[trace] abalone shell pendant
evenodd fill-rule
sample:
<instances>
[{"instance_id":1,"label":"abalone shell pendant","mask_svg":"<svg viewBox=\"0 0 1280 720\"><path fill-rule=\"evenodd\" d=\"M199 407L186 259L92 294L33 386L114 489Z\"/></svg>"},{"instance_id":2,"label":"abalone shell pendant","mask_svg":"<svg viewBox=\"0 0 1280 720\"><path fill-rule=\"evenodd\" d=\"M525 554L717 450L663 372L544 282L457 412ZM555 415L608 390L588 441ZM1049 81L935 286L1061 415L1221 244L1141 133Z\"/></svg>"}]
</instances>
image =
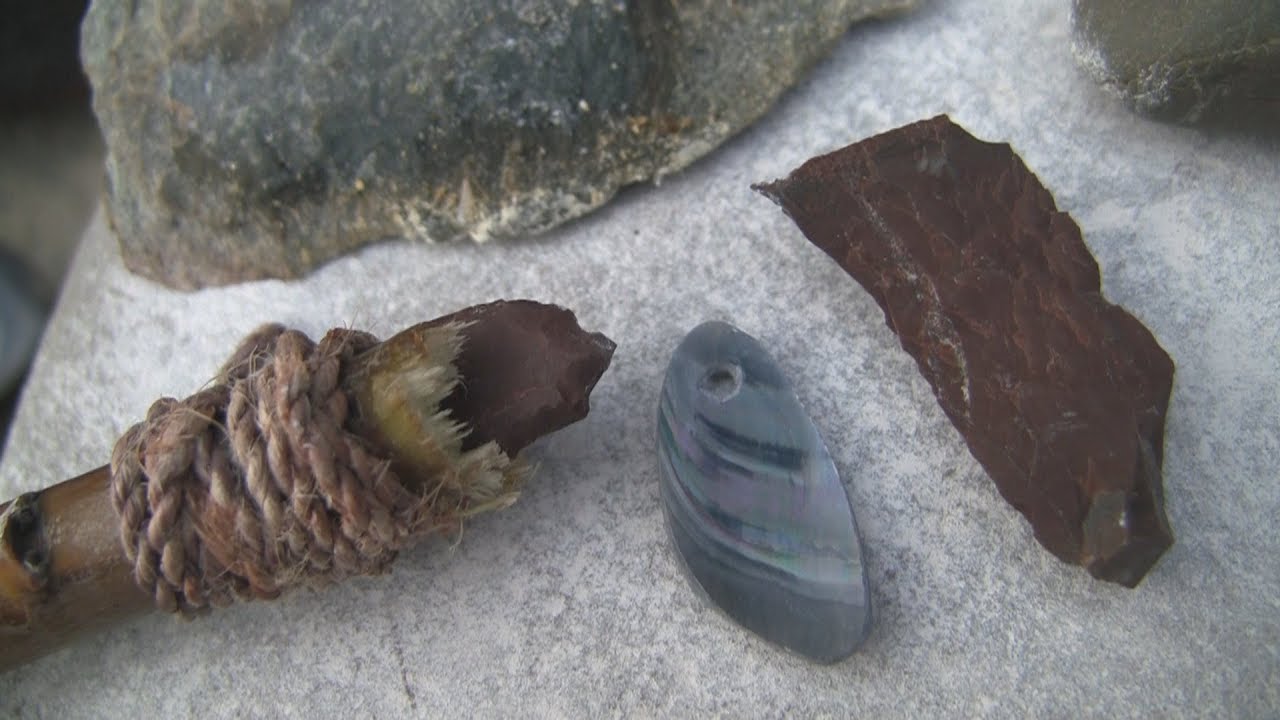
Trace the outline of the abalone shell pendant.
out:
<instances>
[{"instance_id":1,"label":"abalone shell pendant","mask_svg":"<svg viewBox=\"0 0 1280 720\"><path fill-rule=\"evenodd\" d=\"M689 333L675 351L666 373L658 413L657 432L661 493L667 524L676 549L696 590L735 621L770 641L819 662L833 662L848 656L866 640L872 621L869 586L853 511L828 450L779 367L755 338L724 322L706 322Z\"/></svg>"}]
</instances>

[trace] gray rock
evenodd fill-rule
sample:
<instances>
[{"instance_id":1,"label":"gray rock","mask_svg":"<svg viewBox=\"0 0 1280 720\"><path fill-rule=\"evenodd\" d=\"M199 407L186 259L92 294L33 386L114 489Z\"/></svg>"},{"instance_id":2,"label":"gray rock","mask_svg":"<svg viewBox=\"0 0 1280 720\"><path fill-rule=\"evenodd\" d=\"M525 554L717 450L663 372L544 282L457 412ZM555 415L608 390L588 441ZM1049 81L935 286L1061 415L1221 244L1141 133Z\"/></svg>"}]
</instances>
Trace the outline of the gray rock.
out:
<instances>
[{"instance_id":1,"label":"gray rock","mask_svg":"<svg viewBox=\"0 0 1280 720\"><path fill-rule=\"evenodd\" d=\"M1275 0L1197 0L1193 2L1170 2L1166 0L1073 0L1073 18L1076 60L1103 84L1117 91L1135 110L1165 120L1192 123L1218 115L1271 115L1280 124L1280 3Z\"/></svg>"},{"instance_id":2,"label":"gray rock","mask_svg":"<svg viewBox=\"0 0 1280 720\"><path fill-rule=\"evenodd\" d=\"M82 52L108 148L109 212L127 264L132 270L183 289L258 278L295 276L356 247L390 236L437 240L505 238L536 233L602 205L622 186L679 170L760 116L857 19L907 8L916 0L783 0L727 4L659 0L615 2L365 0L352 2L97 0L85 20Z\"/></svg>"}]
</instances>

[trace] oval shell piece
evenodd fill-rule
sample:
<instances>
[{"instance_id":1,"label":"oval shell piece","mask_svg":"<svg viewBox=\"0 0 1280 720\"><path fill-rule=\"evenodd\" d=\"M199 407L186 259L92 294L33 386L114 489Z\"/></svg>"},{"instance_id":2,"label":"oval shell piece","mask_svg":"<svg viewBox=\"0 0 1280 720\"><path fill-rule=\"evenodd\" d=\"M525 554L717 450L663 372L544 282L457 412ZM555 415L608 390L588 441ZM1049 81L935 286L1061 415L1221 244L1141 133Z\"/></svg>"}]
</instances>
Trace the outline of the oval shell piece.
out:
<instances>
[{"instance_id":1,"label":"oval shell piece","mask_svg":"<svg viewBox=\"0 0 1280 720\"><path fill-rule=\"evenodd\" d=\"M849 655L866 640L872 621L869 587L856 525L848 496L823 441L779 368L757 340L725 322L707 322L690 332L675 351L666 373L659 407L657 427L661 493L667 524L677 552L700 594L737 622L766 639L814 660L831 663Z\"/></svg>"}]
</instances>

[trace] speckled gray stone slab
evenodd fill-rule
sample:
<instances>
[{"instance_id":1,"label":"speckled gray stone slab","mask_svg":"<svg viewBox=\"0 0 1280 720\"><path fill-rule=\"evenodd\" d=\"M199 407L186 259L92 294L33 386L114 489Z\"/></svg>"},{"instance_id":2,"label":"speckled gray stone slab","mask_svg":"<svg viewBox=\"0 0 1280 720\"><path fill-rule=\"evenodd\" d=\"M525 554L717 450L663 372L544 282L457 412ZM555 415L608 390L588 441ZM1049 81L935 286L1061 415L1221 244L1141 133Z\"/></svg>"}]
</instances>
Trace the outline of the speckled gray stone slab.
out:
<instances>
[{"instance_id":1,"label":"speckled gray stone slab","mask_svg":"<svg viewBox=\"0 0 1280 720\"><path fill-rule=\"evenodd\" d=\"M192 623L148 617L0 677L0 716L77 718L198 717L723 716L1267 717L1280 711L1280 485L1275 480L1280 460L1280 252L1280 138L1216 135L1136 117L1074 67L1067 4L1051 0L937 0L906 19L857 29L813 75L756 126L660 187L629 190L606 208L534 242L502 245L388 243L332 263L302 283L265 282L182 295L128 274L100 220L89 232L35 366L0 472L0 496L38 487L104 462L114 439L159 395L190 392L210 377L236 339L262 321L279 320L315 333L344 323L383 334L468 304L523 295L572 307L584 326L619 340L615 360L593 394L591 416L533 448L541 469L516 506L470 523L460 545L437 541L403 554L391 575L267 603L240 605ZM1166 507L1178 540L1136 591L1100 582L1045 552L974 461L870 298L749 184L782 176L803 159L943 111L981 138L1008 140L1078 223L1101 268L1107 297L1143 320L1178 364L1165 442ZM849 489L866 551L878 622L860 653L830 667L784 653L731 623L691 594L664 531L652 434L654 413L668 355L689 328L712 317L730 321L760 339L789 373Z\"/></svg>"}]
</instances>

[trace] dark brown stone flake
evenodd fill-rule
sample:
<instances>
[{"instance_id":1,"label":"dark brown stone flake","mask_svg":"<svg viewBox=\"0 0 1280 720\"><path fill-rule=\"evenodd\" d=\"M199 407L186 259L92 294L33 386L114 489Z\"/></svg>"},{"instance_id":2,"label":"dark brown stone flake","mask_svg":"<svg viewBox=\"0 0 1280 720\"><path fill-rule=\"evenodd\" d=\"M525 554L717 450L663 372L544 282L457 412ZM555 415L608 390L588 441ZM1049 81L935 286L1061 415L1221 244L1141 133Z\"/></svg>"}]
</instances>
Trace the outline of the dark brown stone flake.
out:
<instances>
[{"instance_id":1,"label":"dark brown stone flake","mask_svg":"<svg viewBox=\"0 0 1280 720\"><path fill-rule=\"evenodd\" d=\"M944 115L894 130L808 161L785 179L756 187L784 208L810 240L833 258L877 300L888 322L932 386L940 404L1008 502L1029 519L1038 541L1063 561L1079 564L1100 579L1135 587L1174 540L1163 507L1161 468L1164 425L1174 370L1173 362L1142 323L1101 295L1099 270L1076 225L1008 145L979 141Z\"/></svg>"}]
</instances>

